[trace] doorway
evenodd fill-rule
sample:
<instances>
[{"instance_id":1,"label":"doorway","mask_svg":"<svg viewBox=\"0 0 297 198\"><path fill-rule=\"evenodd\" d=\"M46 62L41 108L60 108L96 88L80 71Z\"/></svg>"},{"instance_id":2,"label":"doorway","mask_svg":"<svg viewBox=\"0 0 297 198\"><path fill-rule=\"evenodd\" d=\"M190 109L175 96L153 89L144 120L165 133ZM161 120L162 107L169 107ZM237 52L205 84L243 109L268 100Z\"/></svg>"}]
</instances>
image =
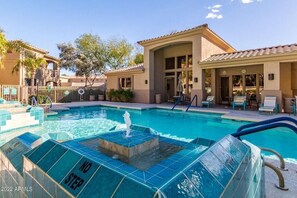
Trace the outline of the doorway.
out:
<instances>
[{"instance_id":1,"label":"doorway","mask_svg":"<svg viewBox=\"0 0 297 198\"><path fill-rule=\"evenodd\" d=\"M229 104L229 77L221 77L221 103L224 104Z\"/></svg>"},{"instance_id":2,"label":"doorway","mask_svg":"<svg viewBox=\"0 0 297 198\"><path fill-rule=\"evenodd\" d=\"M175 96L175 90L174 77L170 77L172 78L165 78L165 88L166 92L165 99L166 100L168 101L173 100L173 96Z\"/></svg>"}]
</instances>

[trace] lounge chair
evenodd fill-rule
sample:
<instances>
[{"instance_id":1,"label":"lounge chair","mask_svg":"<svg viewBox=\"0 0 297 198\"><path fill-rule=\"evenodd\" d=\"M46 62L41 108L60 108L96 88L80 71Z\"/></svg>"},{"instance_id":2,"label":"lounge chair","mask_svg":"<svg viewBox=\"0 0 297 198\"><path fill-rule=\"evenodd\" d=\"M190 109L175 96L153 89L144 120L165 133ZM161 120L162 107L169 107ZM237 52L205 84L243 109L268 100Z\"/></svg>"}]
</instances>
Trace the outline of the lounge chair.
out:
<instances>
[{"instance_id":1,"label":"lounge chair","mask_svg":"<svg viewBox=\"0 0 297 198\"><path fill-rule=\"evenodd\" d=\"M208 107L209 109L210 105L214 104L214 96L208 96L205 101L202 101L202 106L204 106L204 105Z\"/></svg>"},{"instance_id":2,"label":"lounge chair","mask_svg":"<svg viewBox=\"0 0 297 198\"><path fill-rule=\"evenodd\" d=\"M232 108L235 109L235 107L243 107L244 110L246 110L246 96L234 96L234 98L232 104Z\"/></svg>"},{"instance_id":3,"label":"lounge chair","mask_svg":"<svg viewBox=\"0 0 297 198\"><path fill-rule=\"evenodd\" d=\"M260 108L259 107L259 112L265 112L272 113L276 112L276 113L278 112L278 108L276 102L276 96L265 96L264 101L264 102Z\"/></svg>"}]
</instances>

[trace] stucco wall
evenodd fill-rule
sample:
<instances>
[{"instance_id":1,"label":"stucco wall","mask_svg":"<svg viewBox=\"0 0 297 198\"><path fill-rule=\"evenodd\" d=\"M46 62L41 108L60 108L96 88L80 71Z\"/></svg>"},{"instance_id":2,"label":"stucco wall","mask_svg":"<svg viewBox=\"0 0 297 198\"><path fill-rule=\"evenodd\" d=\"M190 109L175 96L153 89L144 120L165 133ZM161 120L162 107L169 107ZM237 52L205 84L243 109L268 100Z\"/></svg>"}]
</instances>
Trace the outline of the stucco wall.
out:
<instances>
[{"instance_id":1,"label":"stucco wall","mask_svg":"<svg viewBox=\"0 0 297 198\"><path fill-rule=\"evenodd\" d=\"M280 88L282 92L284 98L293 96L291 78L291 63L281 63L280 66L280 80L281 78L280 84Z\"/></svg>"},{"instance_id":2,"label":"stucco wall","mask_svg":"<svg viewBox=\"0 0 297 198\"><path fill-rule=\"evenodd\" d=\"M20 73L18 72L14 72L16 73L12 74L13 67L16 65L20 58L20 57L19 53L7 53L5 58L4 61L4 68L2 69L0 69L0 84L20 85L21 85Z\"/></svg>"},{"instance_id":3,"label":"stucco wall","mask_svg":"<svg viewBox=\"0 0 297 198\"><path fill-rule=\"evenodd\" d=\"M216 45L208 39L204 37L201 37L202 48L201 51L201 60L203 60L209 57L214 54L217 54L223 53L227 52L225 51Z\"/></svg>"},{"instance_id":4,"label":"stucco wall","mask_svg":"<svg viewBox=\"0 0 297 198\"><path fill-rule=\"evenodd\" d=\"M280 90L280 63L278 62L266 62L268 63L264 63L264 89L267 90ZM274 74L274 80L269 80L268 78L268 74Z\"/></svg>"},{"instance_id":5,"label":"stucco wall","mask_svg":"<svg viewBox=\"0 0 297 198\"><path fill-rule=\"evenodd\" d=\"M297 95L297 62L293 62L295 63L292 63L291 68L291 78L292 82L291 87L292 85L293 96Z\"/></svg>"}]
</instances>

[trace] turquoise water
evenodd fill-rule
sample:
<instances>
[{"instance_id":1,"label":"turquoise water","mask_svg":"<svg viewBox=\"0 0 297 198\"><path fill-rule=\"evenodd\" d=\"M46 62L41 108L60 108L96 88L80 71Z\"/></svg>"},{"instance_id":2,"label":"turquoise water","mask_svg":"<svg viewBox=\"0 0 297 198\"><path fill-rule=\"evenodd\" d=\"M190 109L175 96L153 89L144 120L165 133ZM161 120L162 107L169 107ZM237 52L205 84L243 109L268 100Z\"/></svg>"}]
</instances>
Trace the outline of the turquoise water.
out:
<instances>
[{"instance_id":1,"label":"turquoise water","mask_svg":"<svg viewBox=\"0 0 297 198\"><path fill-rule=\"evenodd\" d=\"M74 108L67 111L61 111L58 115L50 116L46 118L43 126L36 127L32 127L5 133L0 135L0 145L12 137L24 132L29 131L41 135L46 133L63 132L67 133L75 137L85 137L91 135L99 134L106 131L115 126L124 125L123 113L127 110L130 114L133 125L134 124L150 127L166 136L181 139L188 141L195 138L200 137L214 140L218 140L228 134L236 132L237 128L242 125L249 123L221 119L219 114L211 114L191 112L171 111L160 109L142 110L144 111L125 109L120 109L105 107L87 107L85 108ZM255 145L274 149L281 153L286 158L297 159L297 135L288 129L280 128L281 129L268 130L264 132L250 135L243 138L251 142Z\"/></svg>"}]
</instances>

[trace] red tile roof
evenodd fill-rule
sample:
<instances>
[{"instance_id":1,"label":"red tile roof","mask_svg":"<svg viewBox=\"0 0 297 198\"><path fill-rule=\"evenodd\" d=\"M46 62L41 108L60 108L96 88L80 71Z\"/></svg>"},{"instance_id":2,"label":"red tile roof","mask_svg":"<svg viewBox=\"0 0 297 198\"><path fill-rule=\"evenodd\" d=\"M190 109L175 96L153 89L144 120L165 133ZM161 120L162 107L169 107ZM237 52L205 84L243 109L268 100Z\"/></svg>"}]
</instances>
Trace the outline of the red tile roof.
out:
<instances>
[{"instance_id":1,"label":"red tile roof","mask_svg":"<svg viewBox=\"0 0 297 198\"><path fill-rule=\"evenodd\" d=\"M144 64L142 63L143 64L139 64L134 66L130 66L123 68L119 69L106 72L105 74L117 73L126 72L140 71L144 71Z\"/></svg>"},{"instance_id":2,"label":"red tile roof","mask_svg":"<svg viewBox=\"0 0 297 198\"><path fill-rule=\"evenodd\" d=\"M219 61L225 61L237 59L242 58L257 57L271 55L284 54L288 53L297 52L297 44L291 44L287 45L284 45L268 47L264 48L252 49L247 50L239 51L228 53L217 54L213 55L206 59L201 62L201 63L205 63Z\"/></svg>"},{"instance_id":3,"label":"red tile roof","mask_svg":"<svg viewBox=\"0 0 297 198\"><path fill-rule=\"evenodd\" d=\"M168 34L161 36L148 39L136 42L139 44L141 44L145 42L156 40L162 38L168 37L174 35L176 35L191 31L199 29L206 27L207 29L208 25L209 24L205 24L198 26L188 29L180 31L169 33L171 34Z\"/></svg>"}]
</instances>

